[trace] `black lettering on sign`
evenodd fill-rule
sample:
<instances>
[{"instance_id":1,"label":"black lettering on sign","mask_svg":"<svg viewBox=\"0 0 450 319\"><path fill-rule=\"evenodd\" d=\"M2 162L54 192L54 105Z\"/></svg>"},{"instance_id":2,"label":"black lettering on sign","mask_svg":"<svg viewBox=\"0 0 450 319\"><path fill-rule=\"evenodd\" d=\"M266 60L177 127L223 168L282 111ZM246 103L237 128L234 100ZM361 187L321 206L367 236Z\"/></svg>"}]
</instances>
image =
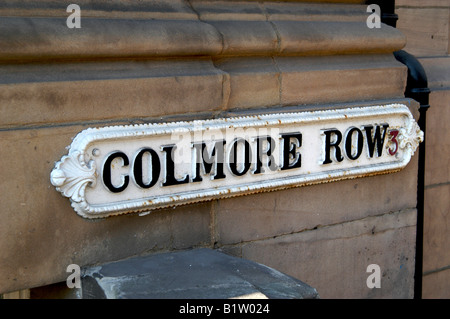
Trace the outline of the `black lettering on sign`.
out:
<instances>
[{"instance_id":1,"label":"black lettering on sign","mask_svg":"<svg viewBox=\"0 0 450 319\"><path fill-rule=\"evenodd\" d=\"M211 155L208 154L207 149L205 143L195 143L191 145L195 148L196 159L195 170L195 175L191 182L199 182L203 180L200 173L202 166L204 174L211 174L213 168L213 164L215 164L214 169L214 173L212 176L213 180L226 178L226 176L224 173L224 162L225 160L224 155L225 139L220 141L215 141L211 151Z\"/></svg>"},{"instance_id":2,"label":"black lettering on sign","mask_svg":"<svg viewBox=\"0 0 450 319\"><path fill-rule=\"evenodd\" d=\"M375 148L376 145L377 152L377 156L380 157L382 154L383 147L387 129L390 126L387 124L382 124L383 129L383 133L381 133L380 129L381 131L380 125L376 125L375 131L373 135L372 133L373 125L368 125L363 127L366 133L367 147L368 147L369 157L372 158L374 154Z\"/></svg>"},{"instance_id":3,"label":"black lettering on sign","mask_svg":"<svg viewBox=\"0 0 450 319\"><path fill-rule=\"evenodd\" d=\"M149 188L155 185L159 178L160 174L160 170L161 170L159 157L157 153L153 149L149 148L142 148L137 154L134 159L133 168L133 177L136 184L142 188ZM148 167L151 172L151 178L149 175L149 181L146 185L143 180L144 179L143 174L143 157L147 153L150 155L150 159Z\"/></svg>"},{"instance_id":4,"label":"black lettering on sign","mask_svg":"<svg viewBox=\"0 0 450 319\"><path fill-rule=\"evenodd\" d=\"M187 173L183 179L177 180L175 176L175 166L173 158L173 154L175 149L177 145L173 144L171 145L162 146L162 150L166 153L165 158L165 180L162 185L163 186L169 186L182 184L189 183L189 176Z\"/></svg>"},{"instance_id":5,"label":"black lettering on sign","mask_svg":"<svg viewBox=\"0 0 450 319\"><path fill-rule=\"evenodd\" d=\"M257 155L255 169L253 173L256 174L264 173L263 163L262 162L262 158L264 155L268 157L267 163L267 167L274 172L277 168L272 154L275 148L275 141L269 136L264 136L262 137L256 137L256 149ZM264 151L263 147L264 141L268 145Z\"/></svg>"},{"instance_id":6,"label":"black lettering on sign","mask_svg":"<svg viewBox=\"0 0 450 319\"><path fill-rule=\"evenodd\" d=\"M345 141L345 152L348 158L352 160L354 160L358 159L362 152L363 148L363 138L364 140L363 133L357 127L353 127L348 130L347 131ZM355 138L354 138L356 135L356 152L354 152L355 146L354 142Z\"/></svg>"},{"instance_id":7,"label":"black lettering on sign","mask_svg":"<svg viewBox=\"0 0 450 319\"><path fill-rule=\"evenodd\" d=\"M177 163L173 160L177 146L173 144L161 146L162 158L160 153L149 147L138 149L132 161L132 165L129 174L121 174L121 182L115 180L113 185L112 172L115 166L123 168L129 165L130 161L127 155L120 151L114 151L107 156L102 166L102 177L103 183L108 190L114 193L122 192L127 188L131 175L134 182L139 188L148 189L156 185L162 175L162 186L180 185L192 182L201 182L208 173L212 181L226 178L225 169L226 164L233 176L242 176L248 173L253 165L253 174L263 174L266 167L272 171L281 171L300 168L302 164L302 155L299 150L302 146L302 132L293 132L279 134L279 144L269 135L256 136L252 138L253 144L244 138L236 137L226 149L226 140L221 140L205 142L193 142L190 147L191 157L194 161L187 172L181 178L175 176ZM362 153L366 150L368 158L378 157L382 156L389 124L368 124L360 127L350 126L343 134L338 128L333 128L321 130L323 144L321 161L322 165L337 162L341 162L345 159L354 161L361 157ZM391 130L392 141L396 142L397 130ZM274 156L276 150L280 163L278 168ZM389 149L391 155L397 153L397 144L395 150ZM256 158L251 156L256 151Z\"/></svg>"},{"instance_id":8,"label":"black lettering on sign","mask_svg":"<svg viewBox=\"0 0 450 319\"><path fill-rule=\"evenodd\" d=\"M364 134L358 127L351 127L346 131L343 151L342 152L340 144L343 140L342 133L337 129L329 129L323 131L324 137L324 159L322 164L328 164L333 162L332 155L332 148L334 148L334 160L340 162L344 159L343 152L348 160L356 160L361 156L364 146ZM368 158L373 158L375 154L378 157L382 156L384 142L385 140L388 124L384 124L380 125L364 125L363 128L365 132L366 145L367 145Z\"/></svg>"},{"instance_id":9,"label":"black lettering on sign","mask_svg":"<svg viewBox=\"0 0 450 319\"><path fill-rule=\"evenodd\" d=\"M283 164L280 170L284 170L291 169L301 167L301 153L297 152L297 148L300 148L302 144L302 134L298 132L294 132L296 133L292 133L280 134L283 141Z\"/></svg>"},{"instance_id":10,"label":"black lettering on sign","mask_svg":"<svg viewBox=\"0 0 450 319\"><path fill-rule=\"evenodd\" d=\"M250 168L251 164L251 150L250 145L248 141L242 138L236 138L233 142L230 149L229 160L229 168L232 173L236 176L241 176L247 173ZM243 160L242 164L241 171L238 170L238 144L244 144L240 151L243 151Z\"/></svg>"},{"instance_id":11,"label":"black lettering on sign","mask_svg":"<svg viewBox=\"0 0 450 319\"><path fill-rule=\"evenodd\" d=\"M331 129L323 132L325 135L325 158L322 164L327 164L332 163L331 156L331 148L333 147L335 151L334 156L336 161L341 162L344 158L341 151L339 144L341 143L342 139L342 134L339 130L335 129Z\"/></svg>"},{"instance_id":12,"label":"black lettering on sign","mask_svg":"<svg viewBox=\"0 0 450 319\"><path fill-rule=\"evenodd\" d=\"M122 175L122 185L116 186L112 184L111 171L111 165L114 159L121 158L123 162L123 166L129 166L129 160L127 155L119 151L117 151L110 154L106 159L103 166L103 183L111 192L116 193L122 192L128 186L129 180L129 175Z\"/></svg>"}]
</instances>

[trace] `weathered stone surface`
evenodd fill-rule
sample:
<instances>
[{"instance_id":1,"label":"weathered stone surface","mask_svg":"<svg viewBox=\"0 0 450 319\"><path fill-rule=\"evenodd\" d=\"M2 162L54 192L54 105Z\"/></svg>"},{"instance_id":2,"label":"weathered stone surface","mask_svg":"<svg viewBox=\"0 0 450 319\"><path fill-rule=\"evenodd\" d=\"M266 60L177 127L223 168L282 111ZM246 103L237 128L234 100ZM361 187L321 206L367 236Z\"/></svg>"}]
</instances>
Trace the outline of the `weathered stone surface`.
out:
<instances>
[{"instance_id":1,"label":"weathered stone surface","mask_svg":"<svg viewBox=\"0 0 450 319\"><path fill-rule=\"evenodd\" d=\"M280 37L280 53L285 54L312 55L336 54L379 53L390 53L394 51L402 49L406 43L406 39L400 31L386 25L378 29L368 29L365 21L361 22L307 21L274 21L273 23Z\"/></svg>"},{"instance_id":2,"label":"weathered stone surface","mask_svg":"<svg viewBox=\"0 0 450 319\"><path fill-rule=\"evenodd\" d=\"M181 0L172 0L168 1L162 0L140 0L139 2L119 1L105 1L79 0L75 3L80 6L82 17L120 18L131 19L141 18L152 19L196 19L197 15L192 11L187 1ZM67 13L67 9L68 3L51 0L42 0L38 1L30 0L4 0L0 6L0 12L1 16L19 16L48 17L50 16L67 18L70 13Z\"/></svg>"},{"instance_id":3,"label":"weathered stone surface","mask_svg":"<svg viewBox=\"0 0 450 319\"><path fill-rule=\"evenodd\" d=\"M407 38L407 42L404 50L418 57L425 56L439 56L448 54L449 38L449 20L450 8L447 2L447 8L443 7L434 7L431 4L426 7L400 7L395 10L399 17L397 24L397 28L404 33Z\"/></svg>"},{"instance_id":4,"label":"weathered stone surface","mask_svg":"<svg viewBox=\"0 0 450 319\"><path fill-rule=\"evenodd\" d=\"M422 7L431 7L429 6L438 7L448 7L449 5L448 1L446 0L429 0L425 2L421 0L396 0L396 6L401 7L405 6Z\"/></svg>"},{"instance_id":5,"label":"weathered stone surface","mask_svg":"<svg viewBox=\"0 0 450 319\"><path fill-rule=\"evenodd\" d=\"M450 280L450 271L449 267L438 271L425 274L423 278L422 289L423 287L422 294L422 299L450 299L450 292L448 287Z\"/></svg>"},{"instance_id":6,"label":"weathered stone surface","mask_svg":"<svg viewBox=\"0 0 450 319\"><path fill-rule=\"evenodd\" d=\"M228 109L241 108L259 108L269 106L280 105L280 74L272 58L268 57L253 58L228 58L218 59L214 61L215 66L219 69L229 74L230 88L230 93L227 106Z\"/></svg>"},{"instance_id":7,"label":"weathered stone surface","mask_svg":"<svg viewBox=\"0 0 450 319\"><path fill-rule=\"evenodd\" d=\"M297 279L284 275L276 270L257 263L227 255L211 249L197 249L193 250L150 255L132 258L85 269L82 279L82 298L87 299L96 298L123 299L205 299L242 298L246 296L257 296L261 298L273 298L302 299L319 298L316 290Z\"/></svg>"},{"instance_id":8,"label":"weathered stone surface","mask_svg":"<svg viewBox=\"0 0 450 319\"><path fill-rule=\"evenodd\" d=\"M218 54L222 48L222 42L220 36L213 26L199 21L187 20L118 19L83 18L83 26L78 29L71 29L66 26L66 18L3 17L0 22L0 28L2 36L0 36L0 45L3 49L0 54L0 59L5 60L81 58L134 57L155 56L204 55Z\"/></svg>"},{"instance_id":9,"label":"weathered stone surface","mask_svg":"<svg viewBox=\"0 0 450 319\"><path fill-rule=\"evenodd\" d=\"M394 60L393 56L380 55L339 56L327 57L327 64L319 57L306 57L302 58L284 57L277 57L275 61L281 73L281 101L282 105L309 104L363 100L368 100L404 97L405 78L407 70L405 66Z\"/></svg>"},{"instance_id":10,"label":"weathered stone surface","mask_svg":"<svg viewBox=\"0 0 450 319\"><path fill-rule=\"evenodd\" d=\"M323 227L313 230L280 236L270 239L245 243L240 245L240 256L261 263L279 270L296 278L302 278L308 284L316 288L321 298L412 298L413 292L414 258L415 254L416 212L415 208L407 210L370 217L359 220ZM381 288L368 288L366 282L371 273L367 271L367 267L372 264L376 264L380 267L381 275ZM239 253L237 248L228 250L230 253Z\"/></svg>"},{"instance_id":11,"label":"weathered stone surface","mask_svg":"<svg viewBox=\"0 0 450 319\"><path fill-rule=\"evenodd\" d=\"M200 20L214 20L218 21L223 20L271 21L310 21L314 20L331 21L365 21L367 17L366 6L359 5L365 0L343 1L329 1L325 7L320 3L312 3L315 1L285 1L281 2L271 1L236 1L232 2L224 0L191 0L192 8L198 13ZM345 2L347 5L338 4L333 2ZM323 0L317 1L322 2Z\"/></svg>"},{"instance_id":12,"label":"weathered stone surface","mask_svg":"<svg viewBox=\"0 0 450 319\"><path fill-rule=\"evenodd\" d=\"M422 65L426 73L428 82L428 87L433 91L442 89L446 90L450 90L450 56L443 57L432 57L422 58L418 60Z\"/></svg>"},{"instance_id":13,"label":"weathered stone surface","mask_svg":"<svg viewBox=\"0 0 450 319\"><path fill-rule=\"evenodd\" d=\"M426 167L425 180L426 185L432 185L450 182L450 132L448 124L450 120L450 106L448 101L450 101L450 90L433 90L431 93L429 98L430 108L427 112L427 127L426 150L426 158L425 162Z\"/></svg>"},{"instance_id":14,"label":"weathered stone surface","mask_svg":"<svg viewBox=\"0 0 450 319\"><path fill-rule=\"evenodd\" d=\"M277 51L278 43L276 33L272 26L269 22L261 21L209 21L208 23L214 26L219 31L223 38L223 48L221 54L224 55L244 55L248 54L257 55L270 55Z\"/></svg>"},{"instance_id":15,"label":"weathered stone surface","mask_svg":"<svg viewBox=\"0 0 450 319\"><path fill-rule=\"evenodd\" d=\"M370 56L358 55L356 56L338 56L328 57L326 65L320 57L290 57L228 58L216 59L214 63L218 69L230 75L230 93L227 109L289 105L345 102L391 98L403 98L404 94L406 68L400 64L390 55L376 55ZM339 82L338 87L334 84Z\"/></svg>"},{"instance_id":16,"label":"weathered stone surface","mask_svg":"<svg viewBox=\"0 0 450 319\"><path fill-rule=\"evenodd\" d=\"M423 265L424 276L423 281L423 298L448 298L448 294L450 257L448 253L448 247L450 243L448 233L450 222L449 212L450 206L448 195L450 191L450 134L448 128L448 123L450 119L450 109L448 103L450 99L450 57L429 57L419 59L426 72L431 93L429 98L430 108L427 112L427 130L426 151L425 198L423 256L424 260Z\"/></svg>"},{"instance_id":17,"label":"weathered stone surface","mask_svg":"<svg viewBox=\"0 0 450 319\"><path fill-rule=\"evenodd\" d=\"M424 260L423 267L424 272L431 271L450 266L450 256L448 253L448 248L450 244L450 239L448 234L448 230L450 226L450 218L449 214L450 210L450 203L449 199L450 189L450 183L426 188L425 192L424 235L424 239L423 243L424 247L423 252L423 256Z\"/></svg>"},{"instance_id":18,"label":"weathered stone surface","mask_svg":"<svg viewBox=\"0 0 450 319\"><path fill-rule=\"evenodd\" d=\"M263 2L261 6L267 14L267 19L270 21L289 20L308 21L357 21L361 22L366 21L367 17L366 6L362 6L357 4L353 5L345 5L334 3L330 3L333 1L327 1L326 7L319 3L313 3L313 1L301 1L279 2L271 1L269 2ZM347 3L356 3L359 1L347 1Z\"/></svg>"},{"instance_id":19,"label":"weathered stone surface","mask_svg":"<svg viewBox=\"0 0 450 319\"><path fill-rule=\"evenodd\" d=\"M337 56L328 59L328 64L323 64L321 59L316 57L290 58L240 58L215 60L215 66L210 59L193 60L135 61L130 62L38 65L5 65L0 67L3 76L0 80L0 125L4 127L39 124L121 119L140 119L166 115L220 111L226 108L244 108L280 105L312 104L362 100L373 100L378 98L403 97L405 68L389 56Z\"/></svg>"},{"instance_id":20,"label":"weathered stone surface","mask_svg":"<svg viewBox=\"0 0 450 319\"><path fill-rule=\"evenodd\" d=\"M226 105L228 85L226 74L214 67L210 60L133 61L109 63L62 64L40 65L0 65L2 76L0 80L0 126L6 127L42 124L119 119L142 119L156 116L217 111Z\"/></svg>"},{"instance_id":21,"label":"weathered stone surface","mask_svg":"<svg viewBox=\"0 0 450 319\"><path fill-rule=\"evenodd\" d=\"M139 13L135 6L114 4L106 5L88 4L82 27L74 30L66 26L66 17L55 6L46 9L29 3L24 5L0 6L0 11L4 16L0 22L0 44L3 49L0 53L0 60L16 61L27 60L114 58L178 56L201 56L259 54L263 52L268 55L288 54L309 55L371 53L389 53L401 49L405 44L405 38L398 30L385 25L381 28L374 30L367 28L362 12L365 6L360 6L360 11L351 5L347 11L343 6L333 8L314 20L304 21L303 17L309 17L304 8L288 12L272 7L265 8L257 3L234 2L225 6L220 2L194 3L191 7L177 1L172 7L167 4L161 8L144 3L144 13ZM121 10L128 12L123 17L116 13ZM30 13L37 9L37 16Z\"/></svg>"},{"instance_id":22,"label":"weathered stone surface","mask_svg":"<svg viewBox=\"0 0 450 319\"><path fill-rule=\"evenodd\" d=\"M248 21L265 21L266 17L260 3L252 1L244 1L234 2L219 0L206 1L204 0L191 0L190 2L194 11L198 14L200 20L215 21L235 20Z\"/></svg>"}]
</instances>

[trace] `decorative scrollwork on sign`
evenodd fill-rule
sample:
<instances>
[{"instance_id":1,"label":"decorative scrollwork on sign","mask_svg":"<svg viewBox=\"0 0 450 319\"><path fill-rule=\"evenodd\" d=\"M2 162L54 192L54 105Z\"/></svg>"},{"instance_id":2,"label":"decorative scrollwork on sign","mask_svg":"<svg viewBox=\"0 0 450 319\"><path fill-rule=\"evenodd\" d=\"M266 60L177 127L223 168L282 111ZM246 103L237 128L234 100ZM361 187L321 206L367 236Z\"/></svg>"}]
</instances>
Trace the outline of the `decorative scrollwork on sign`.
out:
<instances>
[{"instance_id":1,"label":"decorative scrollwork on sign","mask_svg":"<svg viewBox=\"0 0 450 319\"><path fill-rule=\"evenodd\" d=\"M90 161L87 166L84 161L82 152L77 151L62 157L60 161L55 166L55 167L51 173L51 184L66 197L70 198L73 202L80 203L84 198L85 189L88 184L95 187L96 179L96 166L94 161Z\"/></svg>"},{"instance_id":2,"label":"decorative scrollwork on sign","mask_svg":"<svg viewBox=\"0 0 450 319\"><path fill-rule=\"evenodd\" d=\"M411 125L407 128L401 128L397 138L400 149L404 149L409 147L411 152L411 157L415 152L419 145L424 139L424 133L419 126L415 121L410 121Z\"/></svg>"}]
</instances>

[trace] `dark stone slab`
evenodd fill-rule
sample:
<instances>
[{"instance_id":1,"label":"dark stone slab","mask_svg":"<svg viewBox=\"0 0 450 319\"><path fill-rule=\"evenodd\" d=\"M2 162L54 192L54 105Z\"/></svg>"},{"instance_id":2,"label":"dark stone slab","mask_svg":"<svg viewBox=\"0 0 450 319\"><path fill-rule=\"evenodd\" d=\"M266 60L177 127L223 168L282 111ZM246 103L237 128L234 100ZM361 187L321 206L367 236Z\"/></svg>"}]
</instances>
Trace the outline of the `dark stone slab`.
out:
<instances>
[{"instance_id":1,"label":"dark stone slab","mask_svg":"<svg viewBox=\"0 0 450 319\"><path fill-rule=\"evenodd\" d=\"M94 298L123 299L207 299L252 298L304 299L319 298L317 291L313 288L299 280L284 274L274 269L245 259L234 257L212 249L196 249L184 251L156 254L136 257L83 270L82 283L82 299Z\"/></svg>"}]
</instances>

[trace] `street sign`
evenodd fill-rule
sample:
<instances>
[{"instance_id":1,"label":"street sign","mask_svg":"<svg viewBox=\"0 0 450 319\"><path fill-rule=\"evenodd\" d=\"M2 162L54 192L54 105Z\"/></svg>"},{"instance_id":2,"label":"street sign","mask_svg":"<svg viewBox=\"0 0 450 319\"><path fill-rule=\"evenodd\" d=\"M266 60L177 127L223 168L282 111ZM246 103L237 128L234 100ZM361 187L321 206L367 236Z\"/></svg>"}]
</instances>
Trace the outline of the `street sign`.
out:
<instances>
[{"instance_id":1,"label":"street sign","mask_svg":"<svg viewBox=\"0 0 450 319\"><path fill-rule=\"evenodd\" d=\"M74 138L67 155L63 156L51 173L51 182L62 195L69 198L75 211L81 216L87 218L97 218L129 213L146 214L155 209L260 192L395 172L406 166L423 138L423 134L407 106L400 104L332 109L306 112L267 114L206 120L92 128L82 131Z\"/></svg>"}]
</instances>

